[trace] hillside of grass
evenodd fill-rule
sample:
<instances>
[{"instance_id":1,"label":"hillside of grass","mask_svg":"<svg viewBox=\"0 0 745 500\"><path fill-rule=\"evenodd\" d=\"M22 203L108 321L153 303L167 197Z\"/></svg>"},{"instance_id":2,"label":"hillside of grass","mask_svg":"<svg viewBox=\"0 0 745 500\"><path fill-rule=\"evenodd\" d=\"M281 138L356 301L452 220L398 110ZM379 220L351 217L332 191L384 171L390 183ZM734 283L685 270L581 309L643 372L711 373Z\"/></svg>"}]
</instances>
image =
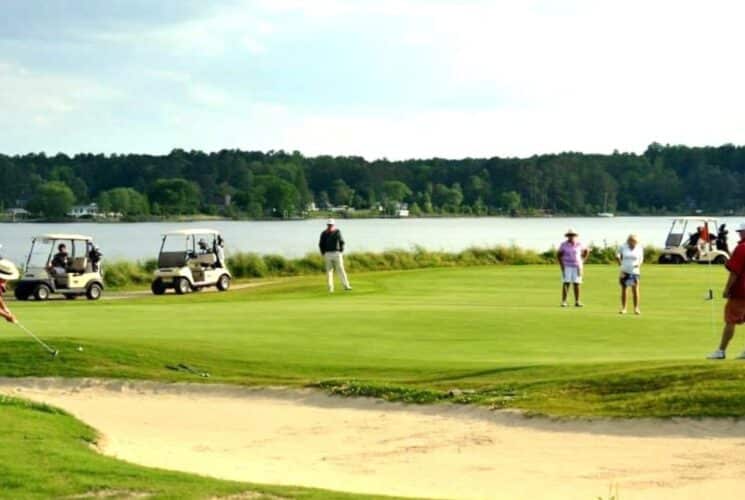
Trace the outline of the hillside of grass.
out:
<instances>
[{"instance_id":1,"label":"hillside of grass","mask_svg":"<svg viewBox=\"0 0 745 500\"><path fill-rule=\"evenodd\" d=\"M703 359L718 342L722 303L703 300L710 284L724 280L722 268L698 266L646 266L642 280L643 316L618 316L617 268L597 265L587 267L583 309L559 307L559 272L552 266L491 266L351 274L354 292L327 294L322 275L292 278L222 294L169 295L92 303L86 301L13 304L16 314L29 327L62 351L58 359L50 359L19 330L9 325L0 326L0 376L106 377L261 385L314 386L342 395L369 395L401 401L474 403L552 415L636 417L697 416L745 416L745 363L736 361L712 362ZM209 380L175 368L180 363L211 373ZM733 355L744 342L737 337L733 344Z\"/></svg>"}]
</instances>

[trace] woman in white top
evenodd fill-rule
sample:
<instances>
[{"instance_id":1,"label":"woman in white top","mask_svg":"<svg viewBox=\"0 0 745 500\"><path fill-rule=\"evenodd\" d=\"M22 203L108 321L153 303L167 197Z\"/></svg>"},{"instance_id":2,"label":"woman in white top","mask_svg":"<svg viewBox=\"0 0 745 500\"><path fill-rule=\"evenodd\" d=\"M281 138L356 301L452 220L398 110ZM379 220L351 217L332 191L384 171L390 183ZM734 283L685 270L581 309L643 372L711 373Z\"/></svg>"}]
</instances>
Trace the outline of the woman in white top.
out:
<instances>
[{"instance_id":1,"label":"woman in white top","mask_svg":"<svg viewBox=\"0 0 745 500\"><path fill-rule=\"evenodd\" d=\"M639 288L640 284L640 268L643 262L643 248L638 242L638 237L632 233L628 238L626 243L620 247L616 256L617 262L621 266L619 283L621 287L621 307L620 314L626 314L627 302L627 289L631 288L633 297L634 311L638 316L640 312L639 302L640 298Z\"/></svg>"}]
</instances>

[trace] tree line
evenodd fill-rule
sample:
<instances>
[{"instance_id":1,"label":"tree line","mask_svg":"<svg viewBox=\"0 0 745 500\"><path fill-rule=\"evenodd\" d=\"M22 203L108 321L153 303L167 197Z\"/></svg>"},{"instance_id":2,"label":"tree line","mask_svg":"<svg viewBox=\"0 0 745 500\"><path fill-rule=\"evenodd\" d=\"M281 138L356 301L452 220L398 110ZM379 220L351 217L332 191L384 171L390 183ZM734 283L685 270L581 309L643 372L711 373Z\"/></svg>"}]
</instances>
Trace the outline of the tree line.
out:
<instances>
[{"instance_id":1,"label":"tree line","mask_svg":"<svg viewBox=\"0 0 745 500\"><path fill-rule=\"evenodd\" d=\"M233 217L294 217L306 213L313 204L320 209L335 207L393 213L402 204L407 204L412 214L591 214L602 211L636 214L648 214L702 210L715 213L743 212L745 208L745 146L694 147L652 144L641 154L615 152L609 155L584 154L571 152L522 158L381 160L367 161L360 157L306 156L282 151L256 152L225 150L216 153L176 150L167 155L108 155L80 154L74 156L35 154L0 157L0 204L4 208L21 207L44 217L63 217L74 204L97 202L101 211L119 213L130 217L205 214Z\"/></svg>"}]
</instances>

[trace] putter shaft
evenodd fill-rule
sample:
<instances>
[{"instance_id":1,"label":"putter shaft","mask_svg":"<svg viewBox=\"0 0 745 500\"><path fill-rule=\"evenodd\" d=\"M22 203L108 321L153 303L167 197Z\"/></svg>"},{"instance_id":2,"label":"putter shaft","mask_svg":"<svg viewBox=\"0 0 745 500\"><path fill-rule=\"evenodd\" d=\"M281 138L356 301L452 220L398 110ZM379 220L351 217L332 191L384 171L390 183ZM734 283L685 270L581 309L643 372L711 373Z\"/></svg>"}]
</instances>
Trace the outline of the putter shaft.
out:
<instances>
[{"instance_id":1,"label":"putter shaft","mask_svg":"<svg viewBox=\"0 0 745 500\"><path fill-rule=\"evenodd\" d=\"M43 347L45 348L45 350L55 357L58 355L58 350L54 349L47 344L28 329L22 324L19 322L14 323L22 330L32 338Z\"/></svg>"}]
</instances>

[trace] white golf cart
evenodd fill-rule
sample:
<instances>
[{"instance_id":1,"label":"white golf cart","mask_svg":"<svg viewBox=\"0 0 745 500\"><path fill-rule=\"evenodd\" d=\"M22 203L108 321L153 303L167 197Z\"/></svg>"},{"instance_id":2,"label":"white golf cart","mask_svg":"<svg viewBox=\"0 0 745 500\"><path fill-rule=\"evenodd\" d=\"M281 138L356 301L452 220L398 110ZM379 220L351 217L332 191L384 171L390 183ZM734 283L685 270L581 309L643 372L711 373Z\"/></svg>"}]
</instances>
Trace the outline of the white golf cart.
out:
<instances>
[{"instance_id":1,"label":"white golf cart","mask_svg":"<svg viewBox=\"0 0 745 500\"><path fill-rule=\"evenodd\" d=\"M208 229L187 229L172 231L164 234L158 259L158 268L155 272L151 288L154 295L162 295L169 289L174 289L177 294L183 294L214 286L220 291L227 291L230 286L232 276L226 265L223 247L223 239L219 231Z\"/></svg>"},{"instance_id":2,"label":"white golf cart","mask_svg":"<svg viewBox=\"0 0 745 500\"><path fill-rule=\"evenodd\" d=\"M40 301L48 300L52 294L60 294L70 300L84 295L90 300L98 300L102 295L104 284L101 262L101 255L90 236L74 234L47 234L34 237L22 276L15 286L15 295L18 300L27 300L32 297ZM53 257L61 243L67 247L68 257L66 266L54 266Z\"/></svg>"},{"instance_id":3,"label":"white golf cart","mask_svg":"<svg viewBox=\"0 0 745 500\"><path fill-rule=\"evenodd\" d=\"M658 260L660 264L680 264L694 262L706 264L725 264L729 258L726 230L719 234L720 228L716 219L705 217L681 217L673 220L672 225L667 237L664 249Z\"/></svg>"}]
</instances>

